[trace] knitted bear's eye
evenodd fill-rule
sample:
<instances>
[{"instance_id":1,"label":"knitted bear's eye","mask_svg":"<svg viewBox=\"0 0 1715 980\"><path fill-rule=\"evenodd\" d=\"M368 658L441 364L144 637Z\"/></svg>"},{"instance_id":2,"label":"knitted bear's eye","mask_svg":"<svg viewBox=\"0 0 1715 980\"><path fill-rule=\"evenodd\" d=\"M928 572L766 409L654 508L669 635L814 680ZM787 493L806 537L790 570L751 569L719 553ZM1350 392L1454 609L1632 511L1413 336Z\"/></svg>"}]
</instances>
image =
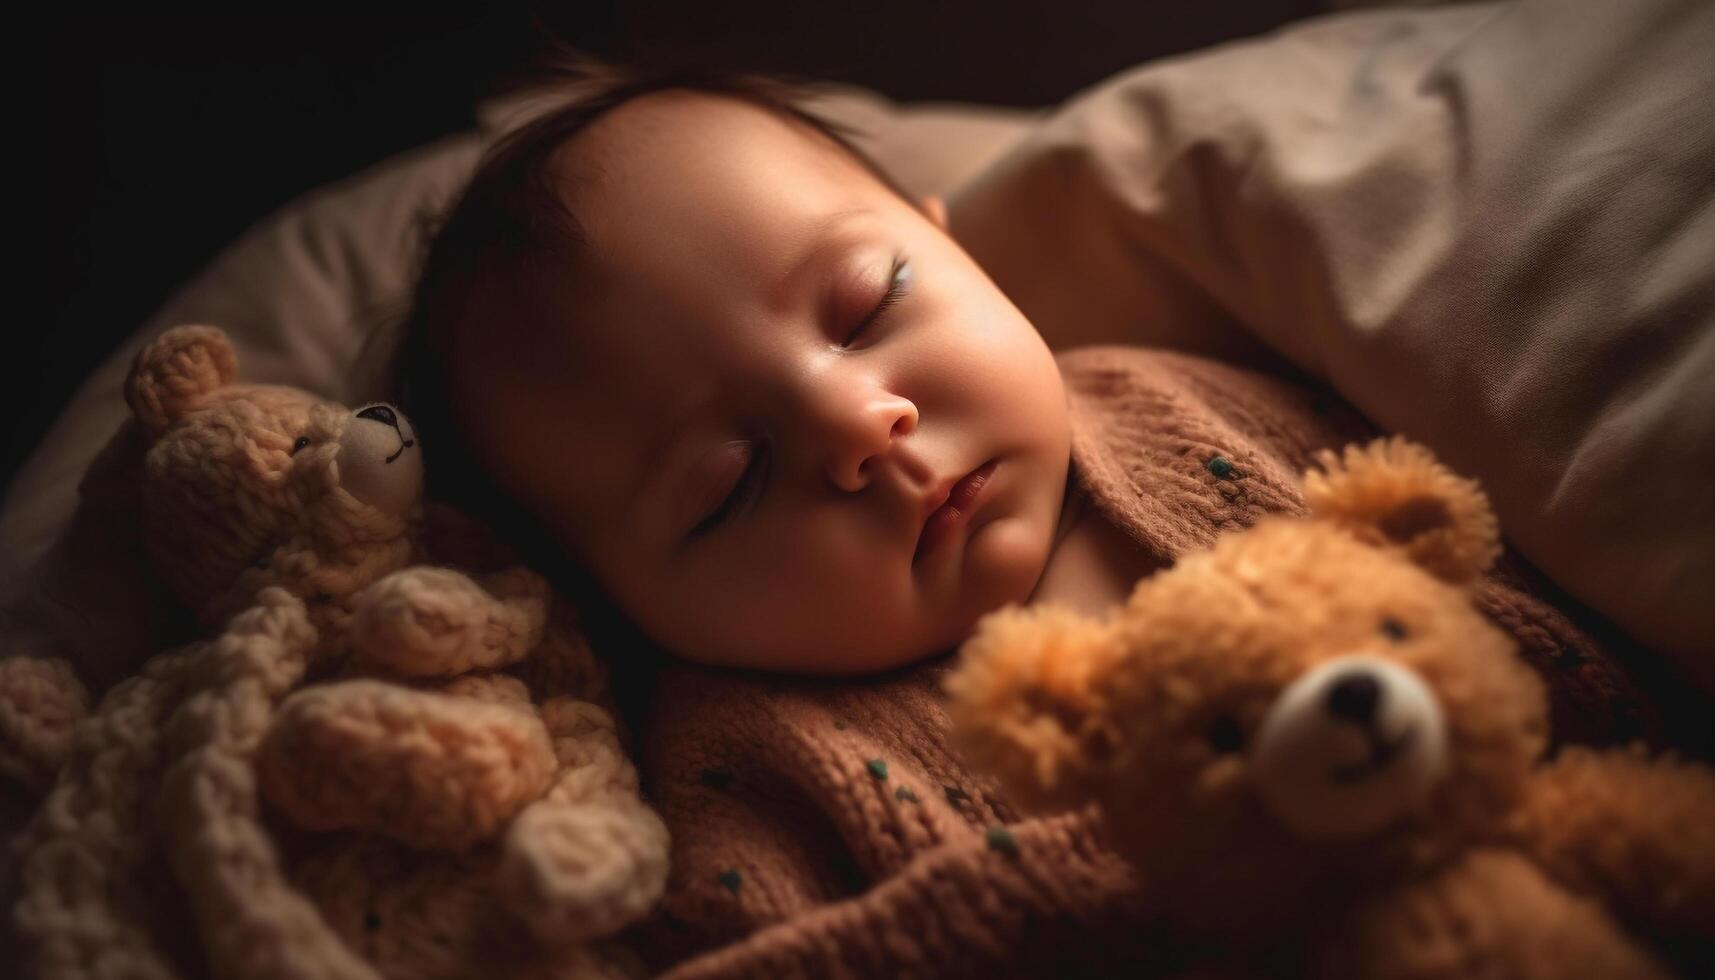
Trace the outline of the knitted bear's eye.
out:
<instances>
[{"instance_id":1,"label":"knitted bear's eye","mask_svg":"<svg viewBox=\"0 0 1715 980\"><path fill-rule=\"evenodd\" d=\"M1408 635L1408 631L1402 622L1392 617L1386 617L1381 621L1380 628L1382 633L1392 640L1397 642L1405 639Z\"/></svg>"},{"instance_id":2,"label":"knitted bear's eye","mask_svg":"<svg viewBox=\"0 0 1715 980\"><path fill-rule=\"evenodd\" d=\"M311 440L306 436L300 436L294 443L290 454L294 455L311 444Z\"/></svg>"},{"instance_id":3,"label":"knitted bear's eye","mask_svg":"<svg viewBox=\"0 0 1715 980\"><path fill-rule=\"evenodd\" d=\"M1237 720L1228 714L1216 719L1209 729L1208 739L1211 746L1217 753L1228 754L1236 752L1244 747L1244 734Z\"/></svg>"}]
</instances>

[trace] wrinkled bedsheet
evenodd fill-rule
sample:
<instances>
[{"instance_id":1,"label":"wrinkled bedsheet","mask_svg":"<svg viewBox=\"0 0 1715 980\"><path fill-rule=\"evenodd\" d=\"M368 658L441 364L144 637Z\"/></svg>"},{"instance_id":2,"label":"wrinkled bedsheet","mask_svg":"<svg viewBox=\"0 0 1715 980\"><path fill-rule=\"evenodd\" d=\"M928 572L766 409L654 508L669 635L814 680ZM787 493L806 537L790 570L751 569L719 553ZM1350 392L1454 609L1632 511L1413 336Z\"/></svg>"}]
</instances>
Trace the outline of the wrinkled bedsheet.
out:
<instances>
[{"instance_id":1,"label":"wrinkled bedsheet","mask_svg":"<svg viewBox=\"0 0 1715 980\"><path fill-rule=\"evenodd\" d=\"M1367 13L1321 20L1269 38L1139 68L1075 99L954 198L954 231L1041 329L1064 342L1151 342L1228 356L1256 356L1256 340L1313 378L1325 380L1381 427L1428 444L1454 469L1481 478L1514 545L1558 583L1646 645L1673 655L1681 672L1715 693L1715 475L1715 111L1715 4L1693 0L1532 0L1520 3Z\"/></svg>"}]
</instances>

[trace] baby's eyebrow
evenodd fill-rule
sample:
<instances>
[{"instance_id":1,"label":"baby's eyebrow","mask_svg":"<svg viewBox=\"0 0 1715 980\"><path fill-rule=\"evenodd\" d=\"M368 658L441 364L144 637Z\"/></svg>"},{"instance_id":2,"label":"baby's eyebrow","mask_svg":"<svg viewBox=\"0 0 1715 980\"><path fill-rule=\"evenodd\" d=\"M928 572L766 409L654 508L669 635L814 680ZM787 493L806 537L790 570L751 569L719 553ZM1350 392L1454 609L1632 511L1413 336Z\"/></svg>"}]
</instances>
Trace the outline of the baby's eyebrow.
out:
<instances>
[{"instance_id":1,"label":"baby's eyebrow","mask_svg":"<svg viewBox=\"0 0 1715 980\"><path fill-rule=\"evenodd\" d=\"M658 502L660 482L668 475L673 450L679 443L685 430L706 411L714 396L712 391L705 397L693 399L686 409L653 436L643 441L637 464L627 484L628 520L633 526L647 524L647 509L659 511L672 501ZM834 234L847 222L873 214L869 207L852 207L817 217L807 224L800 239L806 243L786 265L787 271L775 285L776 296L792 295L805 277L810 275L850 244L848 236ZM820 316L824 311L819 308L814 312Z\"/></svg>"},{"instance_id":2,"label":"baby's eyebrow","mask_svg":"<svg viewBox=\"0 0 1715 980\"><path fill-rule=\"evenodd\" d=\"M832 212L816 219L806 227L799 239L806 243L788 265L788 271L775 285L776 296L785 296L794 293L803 279L827 264L827 260L850 242L849 237L835 233L845 224L856 219L873 215L873 209L865 207L856 207Z\"/></svg>"}]
</instances>

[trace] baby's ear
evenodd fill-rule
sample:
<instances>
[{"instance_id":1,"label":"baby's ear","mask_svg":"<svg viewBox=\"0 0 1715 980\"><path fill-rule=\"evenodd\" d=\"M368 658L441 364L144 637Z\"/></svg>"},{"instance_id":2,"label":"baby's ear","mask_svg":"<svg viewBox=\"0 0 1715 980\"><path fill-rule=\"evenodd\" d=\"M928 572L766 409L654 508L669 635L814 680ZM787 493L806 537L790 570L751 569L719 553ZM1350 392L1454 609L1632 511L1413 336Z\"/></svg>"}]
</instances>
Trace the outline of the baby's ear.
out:
<instances>
[{"instance_id":1,"label":"baby's ear","mask_svg":"<svg viewBox=\"0 0 1715 980\"><path fill-rule=\"evenodd\" d=\"M1315 516L1335 522L1369 543L1402 551L1409 559L1441 579L1455 583L1468 581L1488 568L1500 552L1498 525L1486 497L1476 482L1457 476L1440 464L1427 449L1397 436L1361 446L1347 446L1342 457L1326 450L1317 456L1322 470L1305 474L1304 495Z\"/></svg>"},{"instance_id":2,"label":"baby's ear","mask_svg":"<svg viewBox=\"0 0 1715 980\"><path fill-rule=\"evenodd\" d=\"M927 195L919 199L919 208L935 225L944 231L949 230L949 220L948 211L944 199L938 195Z\"/></svg>"},{"instance_id":3,"label":"baby's ear","mask_svg":"<svg viewBox=\"0 0 1715 980\"><path fill-rule=\"evenodd\" d=\"M1049 809L1076 806L1093 799L1113 744L1103 696L1111 669L1119 661L1117 635L1108 620L1092 620L1070 610L1051 606L1007 607L984 618L962 648L957 668L946 680L953 742L972 764L997 776L1005 787L1028 805Z\"/></svg>"},{"instance_id":4,"label":"baby's ear","mask_svg":"<svg viewBox=\"0 0 1715 980\"><path fill-rule=\"evenodd\" d=\"M237 354L223 331L211 326L181 326L170 329L138 353L126 382L126 397L136 417L151 438L159 437L172 423L199 404L208 393L235 382L237 375Z\"/></svg>"}]
</instances>

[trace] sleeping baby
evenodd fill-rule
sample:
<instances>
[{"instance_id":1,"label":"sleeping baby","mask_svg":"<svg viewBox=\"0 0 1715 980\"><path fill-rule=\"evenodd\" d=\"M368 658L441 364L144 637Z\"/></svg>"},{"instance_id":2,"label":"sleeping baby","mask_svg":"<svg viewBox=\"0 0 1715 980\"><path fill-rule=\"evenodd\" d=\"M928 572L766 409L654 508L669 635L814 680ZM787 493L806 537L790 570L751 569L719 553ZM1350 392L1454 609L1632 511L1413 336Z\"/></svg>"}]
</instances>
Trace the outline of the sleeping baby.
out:
<instances>
[{"instance_id":1,"label":"sleeping baby","mask_svg":"<svg viewBox=\"0 0 1715 980\"><path fill-rule=\"evenodd\" d=\"M941 975L1026 969L1031 956L1110 955L1124 963L1126 939L1150 935L1122 921L1129 871L1103 848L1092 819L1025 819L946 748L937 678L978 617L1009 603L1055 602L1093 610L1122 599L1137 579L1267 512L1302 508L1295 478L1317 450L1373 434L1357 416L1294 384L1226 364L1141 347L1058 350L1047 325L1032 324L958 244L939 200L911 198L832 129L797 111L786 90L753 78L581 77L579 95L519 128L489 154L428 249L400 361L400 397L431 454L431 491L492 521L579 598L666 653L639 748L651 795L675 838L667 896L640 946L660 969L708 953L710 975ZM1572 650L1583 679L1617 702L1625 690L1605 653L1560 614L1509 577L1485 583L1478 601L1539 666ZM1572 697L1583 718L1637 718Z\"/></svg>"},{"instance_id":2,"label":"sleeping baby","mask_svg":"<svg viewBox=\"0 0 1715 980\"><path fill-rule=\"evenodd\" d=\"M672 654L701 663L820 674L856 674L898 667L955 645L985 611L1050 595L1094 603L1114 598L1147 568L1100 522L1078 521L1069 500L1068 402L1051 347L950 236L940 200L912 200L834 134L759 85L741 93L667 88L573 105L524 130L484 168L430 253L412 325L407 385L438 371L445 398L403 394L448 475L448 435L595 580L634 624Z\"/></svg>"}]
</instances>

